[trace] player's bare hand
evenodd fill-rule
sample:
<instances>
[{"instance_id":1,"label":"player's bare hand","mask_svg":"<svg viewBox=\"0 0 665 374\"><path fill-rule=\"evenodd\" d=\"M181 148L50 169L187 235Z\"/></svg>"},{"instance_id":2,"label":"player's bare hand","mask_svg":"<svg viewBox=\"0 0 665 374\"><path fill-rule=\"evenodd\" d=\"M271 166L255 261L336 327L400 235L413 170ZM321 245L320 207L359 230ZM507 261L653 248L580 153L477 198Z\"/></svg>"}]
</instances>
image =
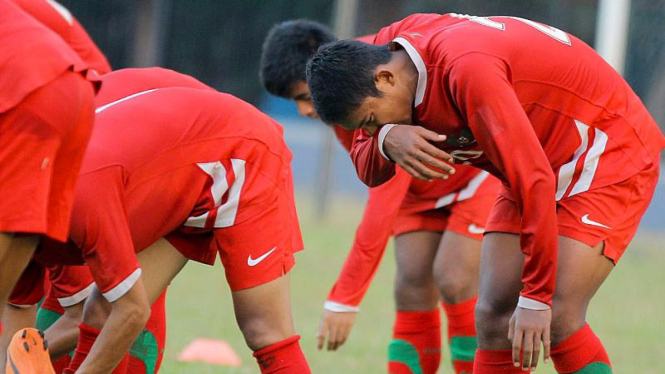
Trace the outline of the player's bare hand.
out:
<instances>
[{"instance_id":1,"label":"player's bare hand","mask_svg":"<svg viewBox=\"0 0 665 374\"><path fill-rule=\"evenodd\" d=\"M322 350L325 344L326 336L328 341L327 348L328 351L335 351L346 341L354 324L357 313L355 312L335 312L324 310L317 335L317 349Z\"/></svg>"},{"instance_id":2,"label":"player's bare hand","mask_svg":"<svg viewBox=\"0 0 665 374\"><path fill-rule=\"evenodd\" d=\"M550 357L550 327L552 315L551 309L543 310L533 310L517 307L510 321L509 327L508 338L512 343L512 357L514 366L519 367L521 362L522 371L535 371L537 366L541 348L541 341L543 346L543 361L548 364ZM519 357L522 351L524 357Z\"/></svg>"},{"instance_id":3,"label":"player's bare hand","mask_svg":"<svg viewBox=\"0 0 665 374\"><path fill-rule=\"evenodd\" d=\"M443 179L448 179L449 175L453 174L456 170L451 165L445 162L453 163L453 158L449 154L436 147L432 143L445 141L446 136L438 134L419 126L399 125L389 130L385 137L383 145L385 153L402 168L414 177L422 180Z\"/></svg>"}]
</instances>

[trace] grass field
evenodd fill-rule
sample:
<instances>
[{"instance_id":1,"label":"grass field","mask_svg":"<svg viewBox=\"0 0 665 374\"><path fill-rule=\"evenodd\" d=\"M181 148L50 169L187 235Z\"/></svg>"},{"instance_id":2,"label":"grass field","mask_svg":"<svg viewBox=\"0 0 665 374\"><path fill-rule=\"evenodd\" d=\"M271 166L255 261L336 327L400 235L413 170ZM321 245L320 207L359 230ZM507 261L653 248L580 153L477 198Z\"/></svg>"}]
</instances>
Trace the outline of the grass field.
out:
<instances>
[{"instance_id":1,"label":"grass field","mask_svg":"<svg viewBox=\"0 0 665 374\"><path fill-rule=\"evenodd\" d=\"M363 205L361 201L337 200L333 205L330 217L324 224L315 224L308 206L300 204L300 214L306 250L297 255L297 264L292 273L292 302L297 330L302 336L301 344L314 374L363 374L386 373L386 346L389 341L393 319L392 284L394 260L390 249L363 304L350 339L338 352L320 352L315 349L315 337L323 302L338 273L350 245ZM595 298L589 313L589 322L606 345L614 366L614 373L663 374L665 370L665 236L640 235ZM220 265L213 267L190 263L173 283L168 293L168 331L166 353L161 372L165 374L258 373L258 368L235 323L229 290ZM192 340L199 337L222 339L231 344L243 361L243 366L236 368L177 362L177 356L181 349ZM444 356L439 373L453 373L448 360L450 356L444 346ZM540 366L537 372L545 374L556 373L551 366Z\"/></svg>"}]
</instances>

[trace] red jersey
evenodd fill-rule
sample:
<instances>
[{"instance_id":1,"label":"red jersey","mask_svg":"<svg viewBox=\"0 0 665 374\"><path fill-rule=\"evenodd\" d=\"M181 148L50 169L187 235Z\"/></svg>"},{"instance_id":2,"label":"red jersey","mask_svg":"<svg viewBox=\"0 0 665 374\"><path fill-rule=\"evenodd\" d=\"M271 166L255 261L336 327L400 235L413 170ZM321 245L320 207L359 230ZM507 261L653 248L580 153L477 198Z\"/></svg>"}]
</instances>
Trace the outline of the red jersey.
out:
<instances>
[{"instance_id":1,"label":"red jersey","mask_svg":"<svg viewBox=\"0 0 665 374\"><path fill-rule=\"evenodd\" d=\"M4 51L0 55L0 110L1 114L14 107L30 93L52 81L69 69L78 72L85 72L88 67L72 49L55 33L29 15L9 0L0 0L0 43Z\"/></svg>"},{"instance_id":2,"label":"red jersey","mask_svg":"<svg viewBox=\"0 0 665 374\"><path fill-rule=\"evenodd\" d=\"M459 162L479 166L503 180L522 214L521 245L526 258L523 276L523 297L549 304L554 290L557 246L556 201L583 192L623 181L648 166L665 145L665 139L654 121L630 87L596 52L580 40L553 27L515 17L478 17L450 14L446 15L415 15L380 31L376 40L399 43L410 56L419 73L414 106L414 123L449 137L443 148ZM352 158L363 181L370 185L380 184L394 174L395 165L381 156L377 137L370 138L360 131L361 137L354 143ZM418 16L421 22L409 27L401 27L401 23Z\"/></svg>"},{"instance_id":3,"label":"red jersey","mask_svg":"<svg viewBox=\"0 0 665 374\"><path fill-rule=\"evenodd\" d=\"M156 67L150 68L129 68L114 71L105 75L100 78L103 84L95 99L95 108L99 108L116 101L142 92L159 88L189 88L215 91L214 89L190 76L168 69Z\"/></svg>"},{"instance_id":4,"label":"red jersey","mask_svg":"<svg viewBox=\"0 0 665 374\"><path fill-rule=\"evenodd\" d=\"M114 265L127 269L127 262L136 262L134 254L184 225L193 234L201 235L219 228L229 227L265 213L261 200L271 186L241 190L242 186L282 181L292 156L283 140L281 126L249 104L230 95L198 89L180 88L157 88L138 93L98 108L95 127L80 174L72 223L71 239L81 251L103 293L110 301L118 297L127 283L135 282L135 275L119 277ZM262 178L250 177L257 167L261 170ZM214 256L216 252L201 247L202 252Z\"/></svg>"},{"instance_id":5,"label":"red jersey","mask_svg":"<svg viewBox=\"0 0 665 374\"><path fill-rule=\"evenodd\" d=\"M383 255L398 215L437 209L452 203L457 199L457 193L482 171L478 169L464 166L446 181L438 180L431 182L422 181L414 178L400 168L397 168L397 174L387 183L381 186L369 189L369 197L351 249L338 278L328 296L327 300L337 305L326 304L328 308L340 310L356 310L369 287ZM354 141L354 131L347 130L334 124L332 127L340 143L350 152ZM376 35L367 35L356 39L366 43L374 43Z\"/></svg>"},{"instance_id":6,"label":"red jersey","mask_svg":"<svg viewBox=\"0 0 665 374\"><path fill-rule=\"evenodd\" d=\"M70 13L68 9L54 0L11 0L23 10L44 25L60 36L80 57L88 66L99 74L105 74L111 71L111 67L106 58L75 17Z\"/></svg>"}]
</instances>

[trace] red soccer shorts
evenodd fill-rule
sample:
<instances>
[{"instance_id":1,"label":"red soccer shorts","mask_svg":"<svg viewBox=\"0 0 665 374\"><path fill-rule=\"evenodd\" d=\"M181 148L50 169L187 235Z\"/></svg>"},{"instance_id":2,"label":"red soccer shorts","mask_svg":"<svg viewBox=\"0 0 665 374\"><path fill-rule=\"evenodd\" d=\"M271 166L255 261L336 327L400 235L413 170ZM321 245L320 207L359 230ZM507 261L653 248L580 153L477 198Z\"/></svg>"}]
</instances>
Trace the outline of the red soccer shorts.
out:
<instances>
[{"instance_id":1,"label":"red soccer shorts","mask_svg":"<svg viewBox=\"0 0 665 374\"><path fill-rule=\"evenodd\" d=\"M569 237L593 247L604 241L604 255L616 264L622 256L637 230L640 220L650 203L658 181L659 173L660 155L653 163L637 174L622 182L581 193L561 200L557 202L557 216L558 232L560 236ZM510 192L504 188L498 198L488 220L487 231L504 232L520 234L521 219L514 201L509 197Z\"/></svg>"},{"instance_id":2,"label":"red soccer shorts","mask_svg":"<svg viewBox=\"0 0 665 374\"><path fill-rule=\"evenodd\" d=\"M0 115L0 201L0 232L18 232L44 234L62 242L67 239L76 179L92 128L94 116L94 86L80 74L68 71L55 80L28 95L19 105Z\"/></svg>"},{"instance_id":3,"label":"red soccer shorts","mask_svg":"<svg viewBox=\"0 0 665 374\"><path fill-rule=\"evenodd\" d=\"M295 263L293 254L303 249L301 235L296 212L291 171L288 165L278 165L282 170L272 175L279 175L277 182L266 178L266 165L243 165L244 178L238 189L238 203L233 224L229 224L229 214L233 209L218 208L215 226L210 233L197 233L198 230L186 225L176 233L170 234L167 238L184 256L200 262L211 263L210 252L204 251L206 240L211 243L209 248L219 253L225 269L226 278L231 290L236 291L253 287L270 282L288 273ZM227 201L234 201L236 197L228 195ZM230 169L230 162L222 162ZM234 183L240 183L237 178Z\"/></svg>"},{"instance_id":4,"label":"red soccer shorts","mask_svg":"<svg viewBox=\"0 0 665 374\"><path fill-rule=\"evenodd\" d=\"M449 195L451 203L440 208L423 211L417 211L401 210L393 227L394 236L416 231L427 231L438 232L451 231L476 240L482 240L486 222L495 200L500 183L497 179L487 177L471 194L461 193L464 188ZM443 201L446 197L438 200Z\"/></svg>"}]
</instances>

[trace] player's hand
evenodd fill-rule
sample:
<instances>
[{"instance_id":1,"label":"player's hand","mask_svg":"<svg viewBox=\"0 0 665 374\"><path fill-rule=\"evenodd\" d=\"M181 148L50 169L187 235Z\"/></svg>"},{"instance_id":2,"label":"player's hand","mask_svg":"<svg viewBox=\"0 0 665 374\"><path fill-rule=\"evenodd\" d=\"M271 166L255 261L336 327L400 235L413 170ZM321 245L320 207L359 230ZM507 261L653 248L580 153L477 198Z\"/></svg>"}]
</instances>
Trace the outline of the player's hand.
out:
<instances>
[{"instance_id":1,"label":"player's hand","mask_svg":"<svg viewBox=\"0 0 665 374\"><path fill-rule=\"evenodd\" d=\"M432 142L444 142L447 136L438 134L419 126L402 125L398 125L389 130L385 137L383 145L384 153L412 176L418 179L430 181L433 179L448 179L449 175L453 174L455 170L451 165L441 160L452 163L454 161L452 156L433 145Z\"/></svg>"},{"instance_id":2,"label":"player's hand","mask_svg":"<svg viewBox=\"0 0 665 374\"><path fill-rule=\"evenodd\" d=\"M537 366L542 342L543 346L543 361L548 364L550 357L550 327L552 315L551 309L543 310L533 310L517 307L510 321L509 326L508 338L512 343L512 357L515 368L522 365L522 371L535 371ZM519 357L521 352L523 352L523 358Z\"/></svg>"},{"instance_id":3,"label":"player's hand","mask_svg":"<svg viewBox=\"0 0 665 374\"><path fill-rule=\"evenodd\" d=\"M327 351L335 351L344 343L349 335L357 314L356 312L335 312L324 310L317 335L317 349L322 350L327 336L328 338Z\"/></svg>"}]
</instances>

